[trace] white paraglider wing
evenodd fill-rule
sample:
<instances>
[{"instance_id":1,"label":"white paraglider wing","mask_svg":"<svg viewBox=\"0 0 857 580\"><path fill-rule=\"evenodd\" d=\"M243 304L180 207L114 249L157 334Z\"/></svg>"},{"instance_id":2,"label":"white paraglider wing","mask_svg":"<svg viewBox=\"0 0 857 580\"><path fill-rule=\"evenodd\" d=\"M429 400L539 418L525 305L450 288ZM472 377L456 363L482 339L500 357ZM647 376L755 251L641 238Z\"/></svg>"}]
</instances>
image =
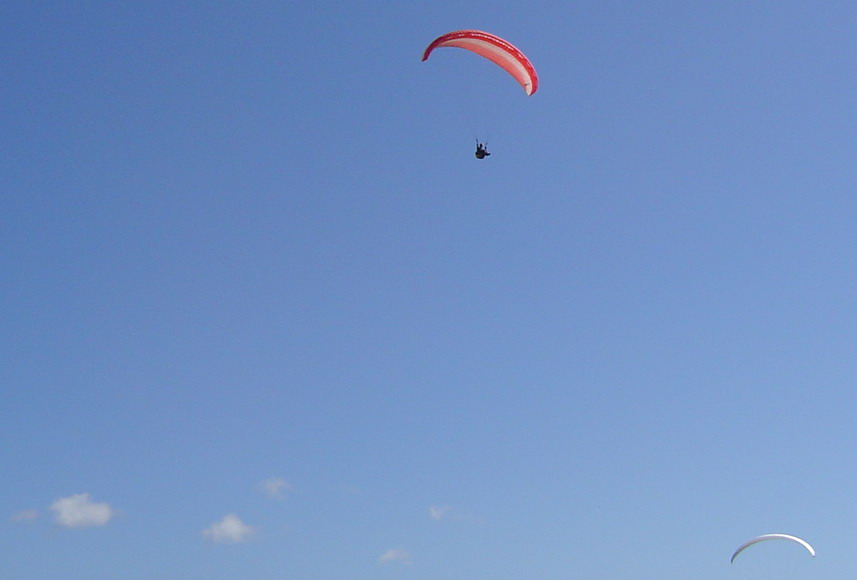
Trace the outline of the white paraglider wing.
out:
<instances>
[{"instance_id":1,"label":"white paraglider wing","mask_svg":"<svg viewBox=\"0 0 857 580\"><path fill-rule=\"evenodd\" d=\"M731 558L731 562L733 562L739 554L747 548L757 543L769 540L778 539L789 540L797 543L801 545L809 552L813 558L816 554L814 548L806 541L798 537L786 534L764 534L751 539L740 546L736 549Z\"/></svg>"}]
</instances>

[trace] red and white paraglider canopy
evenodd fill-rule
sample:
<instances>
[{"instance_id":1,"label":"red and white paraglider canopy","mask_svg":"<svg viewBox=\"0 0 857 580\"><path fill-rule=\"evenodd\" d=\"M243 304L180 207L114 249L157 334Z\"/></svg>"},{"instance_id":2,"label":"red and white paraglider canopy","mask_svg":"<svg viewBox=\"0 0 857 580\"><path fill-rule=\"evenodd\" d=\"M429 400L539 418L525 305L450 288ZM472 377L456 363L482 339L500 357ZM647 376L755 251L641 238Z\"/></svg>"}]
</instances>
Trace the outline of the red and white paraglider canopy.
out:
<instances>
[{"instance_id":1,"label":"red and white paraglider canopy","mask_svg":"<svg viewBox=\"0 0 857 580\"><path fill-rule=\"evenodd\" d=\"M522 52L509 42L495 35L486 32L475 30L459 30L442 35L433 41L425 50L422 60L426 60L435 48L442 47L454 47L466 49L479 55L500 66L512 76L524 89L527 95L532 95L538 88L538 76L531 62Z\"/></svg>"}]
</instances>

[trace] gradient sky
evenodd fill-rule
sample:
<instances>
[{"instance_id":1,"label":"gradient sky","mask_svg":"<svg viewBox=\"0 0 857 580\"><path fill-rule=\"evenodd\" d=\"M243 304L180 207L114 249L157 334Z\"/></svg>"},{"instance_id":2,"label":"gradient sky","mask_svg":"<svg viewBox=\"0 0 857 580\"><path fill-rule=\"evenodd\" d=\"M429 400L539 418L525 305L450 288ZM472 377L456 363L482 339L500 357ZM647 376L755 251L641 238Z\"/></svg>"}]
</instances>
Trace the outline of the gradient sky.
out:
<instances>
[{"instance_id":1,"label":"gradient sky","mask_svg":"<svg viewBox=\"0 0 857 580\"><path fill-rule=\"evenodd\" d=\"M857 41L857 5L848 2L502 1L488 2L7 2L0 6L0 368L0 570L14 579L644 579L847 578L857 569ZM501 34L528 54L540 73L540 90L531 97L493 65L459 49L442 49L420 63L421 52L433 37L463 27ZM796 534L816 546L816 559L788 542L757 545L730 565L731 551L749 537L770 532ZM490 159L473 159L475 138L489 141Z\"/></svg>"}]
</instances>

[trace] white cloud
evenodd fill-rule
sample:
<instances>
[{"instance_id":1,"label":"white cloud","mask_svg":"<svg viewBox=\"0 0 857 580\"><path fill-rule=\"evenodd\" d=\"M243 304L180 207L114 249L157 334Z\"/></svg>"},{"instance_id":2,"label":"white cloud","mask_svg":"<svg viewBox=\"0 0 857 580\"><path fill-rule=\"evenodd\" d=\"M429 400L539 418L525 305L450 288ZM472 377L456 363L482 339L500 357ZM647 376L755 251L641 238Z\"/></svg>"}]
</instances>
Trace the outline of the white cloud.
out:
<instances>
[{"instance_id":1,"label":"white cloud","mask_svg":"<svg viewBox=\"0 0 857 580\"><path fill-rule=\"evenodd\" d=\"M293 486L284 479L279 477L272 477L263 481L259 484L259 488L264 494L273 499L284 499L286 493L293 490Z\"/></svg>"},{"instance_id":2,"label":"white cloud","mask_svg":"<svg viewBox=\"0 0 857 580\"><path fill-rule=\"evenodd\" d=\"M379 558L379 562L383 564L396 562L404 564L411 564L411 556L406 550L400 549L390 549L383 553Z\"/></svg>"},{"instance_id":3,"label":"white cloud","mask_svg":"<svg viewBox=\"0 0 857 580\"><path fill-rule=\"evenodd\" d=\"M205 537L216 543L239 543L247 541L253 534L255 530L251 527L242 522L238 516L234 514L228 514L219 521L213 524L202 532Z\"/></svg>"},{"instance_id":4,"label":"white cloud","mask_svg":"<svg viewBox=\"0 0 857 580\"><path fill-rule=\"evenodd\" d=\"M35 521L39 517L39 513L35 510L30 509L28 510L23 510L12 515L10 519L14 522L19 523L26 523Z\"/></svg>"},{"instance_id":5,"label":"white cloud","mask_svg":"<svg viewBox=\"0 0 857 580\"><path fill-rule=\"evenodd\" d=\"M117 513L106 503L99 503L92 501L90 494L84 493L61 498L55 501L50 508L55 514L56 522L64 527L73 528L82 528L106 525Z\"/></svg>"},{"instance_id":6,"label":"white cloud","mask_svg":"<svg viewBox=\"0 0 857 580\"><path fill-rule=\"evenodd\" d=\"M430 506L429 511L430 517L434 520L439 520L443 519L446 514L451 508L448 506Z\"/></svg>"}]
</instances>

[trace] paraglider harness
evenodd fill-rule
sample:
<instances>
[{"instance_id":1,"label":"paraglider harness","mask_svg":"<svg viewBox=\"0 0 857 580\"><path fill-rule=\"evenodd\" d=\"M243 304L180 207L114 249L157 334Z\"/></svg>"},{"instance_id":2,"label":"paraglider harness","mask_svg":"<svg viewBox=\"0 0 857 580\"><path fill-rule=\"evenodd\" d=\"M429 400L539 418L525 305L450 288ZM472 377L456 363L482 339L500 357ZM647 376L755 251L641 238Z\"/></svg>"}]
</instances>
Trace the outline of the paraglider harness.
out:
<instances>
[{"instance_id":1,"label":"paraglider harness","mask_svg":"<svg viewBox=\"0 0 857 580\"><path fill-rule=\"evenodd\" d=\"M475 155L476 159L483 159L491 154L487 150L487 144L482 144L477 139L477 145Z\"/></svg>"}]
</instances>

